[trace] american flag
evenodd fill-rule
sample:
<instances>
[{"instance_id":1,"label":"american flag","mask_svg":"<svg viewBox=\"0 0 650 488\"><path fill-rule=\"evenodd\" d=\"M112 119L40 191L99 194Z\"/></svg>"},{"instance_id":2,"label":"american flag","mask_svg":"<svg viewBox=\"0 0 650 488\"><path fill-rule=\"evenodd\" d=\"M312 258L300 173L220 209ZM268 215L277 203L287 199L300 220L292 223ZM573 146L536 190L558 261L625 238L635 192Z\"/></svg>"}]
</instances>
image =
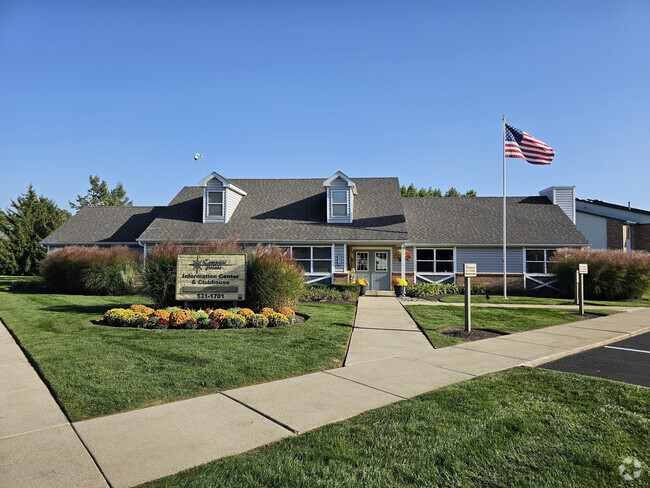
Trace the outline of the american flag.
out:
<instances>
[{"instance_id":1,"label":"american flag","mask_svg":"<svg viewBox=\"0 0 650 488\"><path fill-rule=\"evenodd\" d=\"M532 164L547 165L551 163L555 153L551 147L527 133L506 124L504 147L505 149L505 157L518 158L523 159Z\"/></svg>"}]
</instances>

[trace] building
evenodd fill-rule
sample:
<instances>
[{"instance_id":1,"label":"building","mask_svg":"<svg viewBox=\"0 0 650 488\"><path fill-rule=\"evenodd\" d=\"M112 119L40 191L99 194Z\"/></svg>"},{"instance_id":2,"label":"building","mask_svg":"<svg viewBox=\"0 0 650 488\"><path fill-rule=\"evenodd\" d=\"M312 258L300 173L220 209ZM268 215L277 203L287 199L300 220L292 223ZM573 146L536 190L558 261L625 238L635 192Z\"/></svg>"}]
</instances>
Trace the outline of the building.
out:
<instances>
[{"instance_id":1,"label":"building","mask_svg":"<svg viewBox=\"0 0 650 488\"><path fill-rule=\"evenodd\" d=\"M464 262L476 263L479 275L473 282L502 285L502 199L498 197L448 198L402 198L397 178L350 178L340 171L326 179L227 179L216 173L211 173L195 186L183 188L166 207L88 207L81 210L42 242L49 250L70 244L103 246L120 244L142 249L145 255L153 245L166 241L191 242L237 238L243 244L273 244L291 249L294 257L305 268L305 279L310 283L347 282L354 278L367 278L371 289L386 290L391 289L391 278L402 276L412 283L455 283L461 275ZM574 224L574 207L564 205L568 189L573 200L573 187L553 187L540 196L507 198L507 270L509 285L537 289L554 285L547 263L556 248L563 247L584 247L590 244Z\"/></svg>"},{"instance_id":2,"label":"building","mask_svg":"<svg viewBox=\"0 0 650 488\"><path fill-rule=\"evenodd\" d=\"M588 239L593 249L618 249L650 251L650 211L633 208L629 205L623 206L605 202L598 200L576 199L576 224L581 231Z\"/></svg>"}]
</instances>

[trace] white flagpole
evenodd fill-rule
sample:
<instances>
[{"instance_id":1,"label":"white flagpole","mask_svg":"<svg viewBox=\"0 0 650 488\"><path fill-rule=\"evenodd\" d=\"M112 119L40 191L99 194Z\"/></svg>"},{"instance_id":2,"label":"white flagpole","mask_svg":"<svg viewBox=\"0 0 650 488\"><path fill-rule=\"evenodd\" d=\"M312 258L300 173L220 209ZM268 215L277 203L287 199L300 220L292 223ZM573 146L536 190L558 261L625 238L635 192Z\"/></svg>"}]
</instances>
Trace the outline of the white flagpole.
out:
<instances>
[{"instance_id":1,"label":"white flagpole","mask_svg":"<svg viewBox=\"0 0 650 488\"><path fill-rule=\"evenodd\" d=\"M503 115L503 295L504 299L507 299L507 286L506 282L507 278L506 274L507 272L506 243L506 168L505 145L505 135L506 117L507 116Z\"/></svg>"}]
</instances>

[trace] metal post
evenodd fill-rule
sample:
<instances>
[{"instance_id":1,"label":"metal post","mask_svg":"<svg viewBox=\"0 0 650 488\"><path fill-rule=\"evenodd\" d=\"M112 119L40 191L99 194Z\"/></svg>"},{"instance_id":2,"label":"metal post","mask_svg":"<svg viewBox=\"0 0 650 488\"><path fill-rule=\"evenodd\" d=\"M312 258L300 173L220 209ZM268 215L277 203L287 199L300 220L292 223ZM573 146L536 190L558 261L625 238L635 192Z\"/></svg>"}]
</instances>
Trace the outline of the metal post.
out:
<instances>
[{"instance_id":1,"label":"metal post","mask_svg":"<svg viewBox=\"0 0 650 488\"><path fill-rule=\"evenodd\" d=\"M471 287L470 282L471 278L465 276L464 280L465 286L465 332L471 332L471 301L470 297L471 291Z\"/></svg>"},{"instance_id":2,"label":"metal post","mask_svg":"<svg viewBox=\"0 0 650 488\"><path fill-rule=\"evenodd\" d=\"M580 274L580 283L579 304L579 313L580 315L584 315L584 274Z\"/></svg>"},{"instance_id":3,"label":"metal post","mask_svg":"<svg viewBox=\"0 0 650 488\"><path fill-rule=\"evenodd\" d=\"M503 127L503 139L502 143L503 149L503 295L504 299L507 299L507 268L506 245L506 181L506 168L505 145L506 116L503 115L502 123Z\"/></svg>"},{"instance_id":4,"label":"metal post","mask_svg":"<svg viewBox=\"0 0 650 488\"><path fill-rule=\"evenodd\" d=\"M579 304L579 292L580 274L578 270L577 269L575 273L574 294L574 302L576 305Z\"/></svg>"}]
</instances>

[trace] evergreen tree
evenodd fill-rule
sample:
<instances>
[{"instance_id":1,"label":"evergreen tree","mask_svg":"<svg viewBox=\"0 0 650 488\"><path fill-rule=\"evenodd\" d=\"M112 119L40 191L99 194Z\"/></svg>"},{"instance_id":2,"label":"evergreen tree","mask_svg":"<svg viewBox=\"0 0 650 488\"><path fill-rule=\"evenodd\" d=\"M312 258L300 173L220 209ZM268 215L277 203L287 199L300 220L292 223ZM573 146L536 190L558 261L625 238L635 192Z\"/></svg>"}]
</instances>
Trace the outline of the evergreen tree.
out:
<instances>
[{"instance_id":1,"label":"evergreen tree","mask_svg":"<svg viewBox=\"0 0 650 488\"><path fill-rule=\"evenodd\" d=\"M428 189L415 187L412 182L408 187L402 185L400 189L402 197L468 197L476 197L477 195L476 191L472 189L467 191L463 194L462 194L452 186L444 195L439 187L434 189L430 186Z\"/></svg>"},{"instance_id":2,"label":"evergreen tree","mask_svg":"<svg viewBox=\"0 0 650 488\"><path fill-rule=\"evenodd\" d=\"M107 182L104 180L100 180L99 176L89 175L90 188L85 196L77 195L77 203L69 202L71 208L78 210L87 206L132 206L133 202L126 195L126 191L121 183L118 182L115 188L109 189Z\"/></svg>"},{"instance_id":3,"label":"evergreen tree","mask_svg":"<svg viewBox=\"0 0 650 488\"><path fill-rule=\"evenodd\" d=\"M2 239L0 243L0 273L6 274L19 275L35 274L39 263L45 255L46 251L39 243L69 218L71 214L66 210L62 210L50 199L37 195L31 184L26 193L19 196L15 201L11 200L11 206L4 212L0 210L0 231L6 235L8 239Z\"/></svg>"}]
</instances>

